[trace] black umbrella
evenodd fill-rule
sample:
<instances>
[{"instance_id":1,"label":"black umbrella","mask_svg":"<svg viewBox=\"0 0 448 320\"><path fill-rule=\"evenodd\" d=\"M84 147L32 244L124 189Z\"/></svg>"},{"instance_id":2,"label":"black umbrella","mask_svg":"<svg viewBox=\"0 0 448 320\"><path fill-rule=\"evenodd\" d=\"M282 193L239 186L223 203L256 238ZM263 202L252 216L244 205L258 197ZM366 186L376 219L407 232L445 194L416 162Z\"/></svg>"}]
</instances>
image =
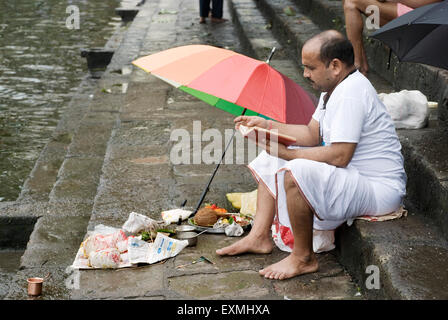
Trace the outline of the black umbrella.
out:
<instances>
[{"instance_id":1,"label":"black umbrella","mask_svg":"<svg viewBox=\"0 0 448 320\"><path fill-rule=\"evenodd\" d=\"M388 23L371 35L371 37L380 40L389 46L396 55L400 61L416 62L430 65L446 69L448 69L448 0L436 3L430 4L413 10L395 19Z\"/></svg>"}]
</instances>

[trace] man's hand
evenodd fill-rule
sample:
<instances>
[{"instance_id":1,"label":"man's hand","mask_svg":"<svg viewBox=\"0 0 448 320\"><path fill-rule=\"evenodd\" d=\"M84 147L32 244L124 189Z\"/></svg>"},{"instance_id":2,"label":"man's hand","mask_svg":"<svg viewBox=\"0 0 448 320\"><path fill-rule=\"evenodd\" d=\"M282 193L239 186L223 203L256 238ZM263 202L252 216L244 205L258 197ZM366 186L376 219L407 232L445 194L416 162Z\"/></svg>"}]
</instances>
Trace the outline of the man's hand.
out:
<instances>
[{"instance_id":1,"label":"man's hand","mask_svg":"<svg viewBox=\"0 0 448 320\"><path fill-rule=\"evenodd\" d=\"M240 125L243 125L249 127L257 126L263 128L267 129L268 125L268 121L265 119L261 117L255 116L240 116L234 119L235 127L238 131Z\"/></svg>"}]
</instances>

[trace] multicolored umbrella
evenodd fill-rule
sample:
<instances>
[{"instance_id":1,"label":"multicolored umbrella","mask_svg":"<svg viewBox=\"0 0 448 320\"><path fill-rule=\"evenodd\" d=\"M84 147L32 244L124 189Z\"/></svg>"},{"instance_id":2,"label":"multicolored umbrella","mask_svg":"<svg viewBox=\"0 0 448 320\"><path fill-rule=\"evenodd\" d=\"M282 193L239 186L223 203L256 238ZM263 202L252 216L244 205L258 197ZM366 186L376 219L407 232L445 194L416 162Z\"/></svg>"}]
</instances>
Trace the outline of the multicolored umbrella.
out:
<instances>
[{"instance_id":1,"label":"multicolored umbrella","mask_svg":"<svg viewBox=\"0 0 448 320\"><path fill-rule=\"evenodd\" d=\"M299 124L308 124L315 109L315 105L309 94L293 81L270 66L268 62L264 62L224 49L206 45L188 45L170 49L134 60L133 64L178 88L214 106L237 116L242 115L257 115L284 123ZM231 138L223 153L221 158L209 180L192 215L196 214L202 202L232 140Z\"/></svg>"},{"instance_id":2,"label":"multicolored umbrella","mask_svg":"<svg viewBox=\"0 0 448 320\"><path fill-rule=\"evenodd\" d=\"M285 123L308 124L315 109L315 105L306 91L293 81L273 68L269 64L229 50L206 45L188 45L170 49L134 60L133 64L180 89L216 107L238 116L247 108L245 115L258 115Z\"/></svg>"}]
</instances>

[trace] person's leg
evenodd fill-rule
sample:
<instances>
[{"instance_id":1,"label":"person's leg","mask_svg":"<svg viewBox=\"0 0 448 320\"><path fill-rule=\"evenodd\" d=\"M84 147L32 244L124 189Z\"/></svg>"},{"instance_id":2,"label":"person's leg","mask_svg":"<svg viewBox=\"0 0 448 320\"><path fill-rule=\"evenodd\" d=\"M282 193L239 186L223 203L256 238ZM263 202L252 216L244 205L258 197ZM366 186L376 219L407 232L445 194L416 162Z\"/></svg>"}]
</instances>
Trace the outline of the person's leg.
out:
<instances>
[{"instance_id":1,"label":"person's leg","mask_svg":"<svg viewBox=\"0 0 448 320\"><path fill-rule=\"evenodd\" d=\"M363 31L364 23L362 15L366 15L366 8L371 5L374 5L378 7L380 20L379 22L381 26L397 17L397 7L396 3L390 2L380 2L376 0L344 0L343 3L344 13L346 24L347 37L353 45L355 58L355 64L359 71L366 75L369 68L363 44Z\"/></svg>"},{"instance_id":2,"label":"person's leg","mask_svg":"<svg viewBox=\"0 0 448 320\"><path fill-rule=\"evenodd\" d=\"M208 17L210 10L210 0L199 0L200 16L200 23L205 23L206 16L207 17Z\"/></svg>"},{"instance_id":3,"label":"person's leg","mask_svg":"<svg viewBox=\"0 0 448 320\"><path fill-rule=\"evenodd\" d=\"M274 216L275 202L267 187L260 181L258 185L257 198L257 207L253 225L251 230L247 236L231 245L215 251L219 255L235 255L246 252L257 253L270 253L273 248L271 233L271 228Z\"/></svg>"},{"instance_id":4,"label":"person's leg","mask_svg":"<svg viewBox=\"0 0 448 320\"><path fill-rule=\"evenodd\" d=\"M227 19L223 19L223 0L212 0L212 10L211 21L214 22L223 22L227 21Z\"/></svg>"},{"instance_id":5,"label":"person's leg","mask_svg":"<svg viewBox=\"0 0 448 320\"><path fill-rule=\"evenodd\" d=\"M290 255L279 262L260 270L260 274L268 278L281 280L293 277L299 275L318 271L318 263L313 251L313 214L307 202L299 190L291 173L286 170L284 178L284 185L286 194L288 213L294 237L294 246Z\"/></svg>"},{"instance_id":6,"label":"person's leg","mask_svg":"<svg viewBox=\"0 0 448 320\"><path fill-rule=\"evenodd\" d=\"M215 18L222 18L223 14L223 0L212 0L212 17Z\"/></svg>"}]
</instances>

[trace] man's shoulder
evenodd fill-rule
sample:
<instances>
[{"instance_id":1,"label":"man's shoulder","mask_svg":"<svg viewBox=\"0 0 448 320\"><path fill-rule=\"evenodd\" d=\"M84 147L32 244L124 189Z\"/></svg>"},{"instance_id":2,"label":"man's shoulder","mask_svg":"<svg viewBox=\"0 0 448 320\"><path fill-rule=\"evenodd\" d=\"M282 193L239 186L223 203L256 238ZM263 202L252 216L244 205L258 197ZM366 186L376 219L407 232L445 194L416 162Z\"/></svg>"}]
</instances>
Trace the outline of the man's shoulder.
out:
<instances>
[{"instance_id":1,"label":"man's shoulder","mask_svg":"<svg viewBox=\"0 0 448 320\"><path fill-rule=\"evenodd\" d=\"M371 83L363 74L357 71L342 82L335 91L336 95L340 98L350 98L362 100L368 100L372 95L376 95L376 91Z\"/></svg>"}]
</instances>

